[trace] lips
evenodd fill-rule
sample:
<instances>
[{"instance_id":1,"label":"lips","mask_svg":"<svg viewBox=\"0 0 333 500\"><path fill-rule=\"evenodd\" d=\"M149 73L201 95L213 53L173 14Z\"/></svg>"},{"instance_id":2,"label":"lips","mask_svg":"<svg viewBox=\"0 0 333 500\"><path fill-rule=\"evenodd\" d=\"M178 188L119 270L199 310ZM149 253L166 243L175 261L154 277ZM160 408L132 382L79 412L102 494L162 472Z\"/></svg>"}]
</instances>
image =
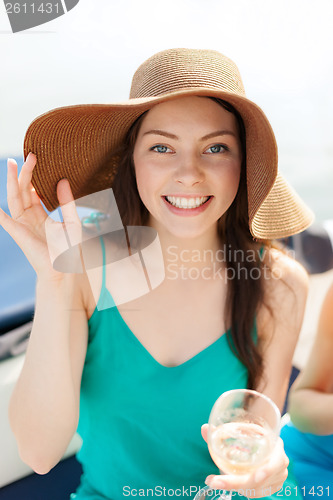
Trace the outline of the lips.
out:
<instances>
[{"instance_id":1,"label":"lips","mask_svg":"<svg viewBox=\"0 0 333 500\"><path fill-rule=\"evenodd\" d=\"M169 196L164 196L165 200L171 205L174 207L187 210L191 210L196 209L200 207L206 203L212 197L210 196L190 197L172 196L167 195Z\"/></svg>"},{"instance_id":2,"label":"lips","mask_svg":"<svg viewBox=\"0 0 333 500\"><path fill-rule=\"evenodd\" d=\"M199 215L208 209L211 203L215 196L210 195L206 196L192 196L183 194L183 196L171 195L165 195L161 197L168 211L177 216L184 217L194 217Z\"/></svg>"}]
</instances>

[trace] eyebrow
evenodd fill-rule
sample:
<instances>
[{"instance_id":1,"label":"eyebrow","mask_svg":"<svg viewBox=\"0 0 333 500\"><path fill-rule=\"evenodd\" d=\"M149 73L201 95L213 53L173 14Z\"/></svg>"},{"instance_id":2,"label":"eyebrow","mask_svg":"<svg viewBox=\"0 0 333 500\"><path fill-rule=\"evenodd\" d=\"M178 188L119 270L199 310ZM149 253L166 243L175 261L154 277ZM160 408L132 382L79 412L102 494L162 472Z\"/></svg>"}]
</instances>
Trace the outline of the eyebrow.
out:
<instances>
[{"instance_id":1,"label":"eyebrow","mask_svg":"<svg viewBox=\"0 0 333 500\"><path fill-rule=\"evenodd\" d=\"M229 130L218 130L220 131L215 131L208 134L204 136L199 140L203 141L214 137L225 135L231 135L235 137L237 137L235 133L233 131ZM157 129L153 129L146 132L142 135L144 136L149 134L158 135L164 136L171 139L178 140L180 138L175 135L165 131Z\"/></svg>"}]
</instances>

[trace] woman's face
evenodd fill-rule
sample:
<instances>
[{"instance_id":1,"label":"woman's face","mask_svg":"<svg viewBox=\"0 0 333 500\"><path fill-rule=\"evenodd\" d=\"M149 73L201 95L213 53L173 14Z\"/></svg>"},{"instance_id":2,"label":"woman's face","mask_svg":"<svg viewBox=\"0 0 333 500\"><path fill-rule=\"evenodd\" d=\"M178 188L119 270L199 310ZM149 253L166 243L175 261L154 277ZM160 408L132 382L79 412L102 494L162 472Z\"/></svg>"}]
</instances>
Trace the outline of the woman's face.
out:
<instances>
[{"instance_id":1,"label":"woman's face","mask_svg":"<svg viewBox=\"0 0 333 500\"><path fill-rule=\"evenodd\" d=\"M241 147L234 115L209 98L196 96L177 99L154 106L143 119L134 148L134 163L138 190L142 201L150 213L149 223L159 231L166 230L177 237L190 238L198 237L209 230L216 229L216 223L231 205L236 195L240 179L241 161Z\"/></svg>"}]
</instances>

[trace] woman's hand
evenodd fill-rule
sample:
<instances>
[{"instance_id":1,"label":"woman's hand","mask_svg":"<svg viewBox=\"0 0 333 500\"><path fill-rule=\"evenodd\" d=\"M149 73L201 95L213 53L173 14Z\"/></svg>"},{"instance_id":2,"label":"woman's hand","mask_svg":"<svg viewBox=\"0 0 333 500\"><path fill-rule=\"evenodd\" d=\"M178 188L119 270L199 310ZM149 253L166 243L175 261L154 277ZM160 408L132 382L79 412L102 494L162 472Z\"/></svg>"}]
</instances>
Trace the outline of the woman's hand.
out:
<instances>
[{"instance_id":1,"label":"woman's hand","mask_svg":"<svg viewBox=\"0 0 333 500\"><path fill-rule=\"evenodd\" d=\"M234 474L218 475L209 475L206 479L206 484L210 487L217 490L231 490L252 498L258 498L268 496L280 490L288 475L288 468L289 461L284 451L283 441L279 438L269 460L264 464L251 473L239 475ZM204 424L201 429L203 438L207 443L207 438L208 424ZM251 495L246 494L246 490L251 491Z\"/></svg>"},{"instance_id":2,"label":"woman's hand","mask_svg":"<svg viewBox=\"0 0 333 500\"><path fill-rule=\"evenodd\" d=\"M60 252L56 248L63 241L67 242L64 231L64 226L70 242L81 243L81 223L76 211L73 197L68 180L62 179L57 186L57 196L62 209L64 223L56 222L49 218L42 205L40 200L31 183L32 173L36 163L36 156L30 152L22 167L19 177L17 177L17 164L13 159L8 159L7 184L7 200L11 217L0 209L0 224L7 231L20 247L35 270L39 278L49 280L60 280L64 274L53 269L51 256Z\"/></svg>"}]
</instances>

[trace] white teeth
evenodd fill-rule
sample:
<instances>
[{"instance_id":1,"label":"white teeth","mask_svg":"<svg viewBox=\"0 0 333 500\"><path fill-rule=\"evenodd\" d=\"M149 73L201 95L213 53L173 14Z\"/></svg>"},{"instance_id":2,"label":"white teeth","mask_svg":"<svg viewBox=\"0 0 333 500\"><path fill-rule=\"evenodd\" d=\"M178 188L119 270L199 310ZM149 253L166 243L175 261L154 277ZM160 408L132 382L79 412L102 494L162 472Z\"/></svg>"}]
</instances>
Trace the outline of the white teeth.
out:
<instances>
[{"instance_id":1,"label":"white teeth","mask_svg":"<svg viewBox=\"0 0 333 500\"><path fill-rule=\"evenodd\" d=\"M174 206L175 206L179 208L188 209L196 208L200 206L206 202L208 200L209 196L200 197L192 198L187 198L170 196L166 196L167 201Z\"/></svg>"}]
</instances>

